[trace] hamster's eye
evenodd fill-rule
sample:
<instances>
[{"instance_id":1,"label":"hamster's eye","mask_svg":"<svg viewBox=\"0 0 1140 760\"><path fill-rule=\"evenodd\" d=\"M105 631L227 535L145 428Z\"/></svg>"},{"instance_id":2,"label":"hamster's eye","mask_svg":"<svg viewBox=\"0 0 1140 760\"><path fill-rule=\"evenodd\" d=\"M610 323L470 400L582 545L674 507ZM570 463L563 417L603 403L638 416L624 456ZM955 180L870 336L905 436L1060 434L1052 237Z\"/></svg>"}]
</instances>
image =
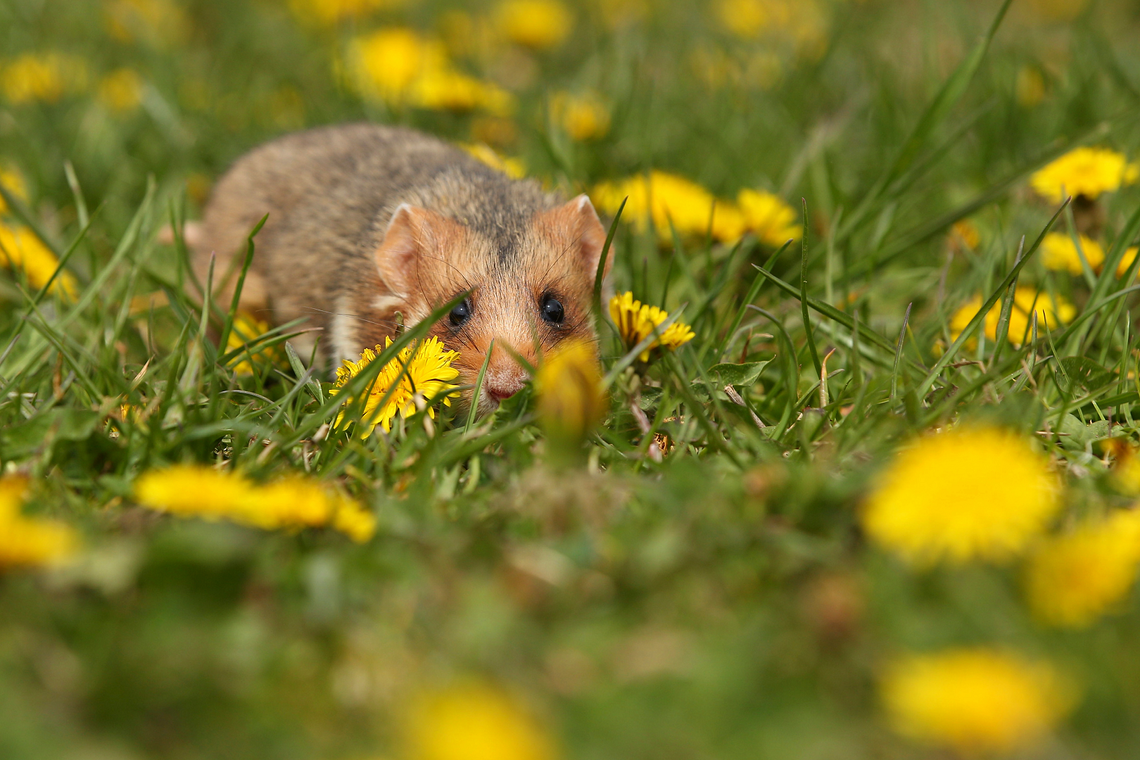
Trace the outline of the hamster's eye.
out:
<instances>
[{"instance_id":1,"label":"hamster's eye","mask_svg":"<svg viewBox=\"0 0 1140 760\"><path fill-rule=\"evenodd\" d=\"M470 318L472 311L470 301L466 299L454 307L449 314L449 320L452 326L458 327L464 324Z\"/></svg>"},{"instance_id":2,"label":"hamster's eye","mask_svg":"<svg viewBox=\"0 0 1140 760\"><path fill-rule=\"evenodd\" d=\"M541 305L542 318L549 323L555 325L559 325L563 323L565 315L563 306L557 299L548 294L543 297Z\"/></svg>"}]
</instances>

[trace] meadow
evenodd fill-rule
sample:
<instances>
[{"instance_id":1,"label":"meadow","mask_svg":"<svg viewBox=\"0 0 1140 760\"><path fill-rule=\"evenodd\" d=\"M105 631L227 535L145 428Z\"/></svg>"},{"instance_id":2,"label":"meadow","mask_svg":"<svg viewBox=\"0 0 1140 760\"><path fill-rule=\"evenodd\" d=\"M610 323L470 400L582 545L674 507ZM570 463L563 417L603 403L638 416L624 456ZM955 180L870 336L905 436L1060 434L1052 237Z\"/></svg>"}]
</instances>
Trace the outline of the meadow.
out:
<instances>
[{"instance_id":1,"label":"meadow","mask_svg":"<svg viewBox=\"0 0 1140 760\"><path fill-rule=\"evenodd\" d=\"M1140 10L1126 0L579 0L97 0L0 0L0 728L2 759L607 760L1140 757L1140 511L1140 356L1134 320L1140 262ZM289 344L305 324L269 325L211 297L190 269L181 231L200 215L213 182L242 152L290 130L356 120L409 125L463 145L487 163L565 194L589 193L608 227L614 299L598 288L600 367L581 349L543 358L533 385L481 418L452 400L446 358L414 328L340 376L308 364Z\"/></svg>"}]
</instances>

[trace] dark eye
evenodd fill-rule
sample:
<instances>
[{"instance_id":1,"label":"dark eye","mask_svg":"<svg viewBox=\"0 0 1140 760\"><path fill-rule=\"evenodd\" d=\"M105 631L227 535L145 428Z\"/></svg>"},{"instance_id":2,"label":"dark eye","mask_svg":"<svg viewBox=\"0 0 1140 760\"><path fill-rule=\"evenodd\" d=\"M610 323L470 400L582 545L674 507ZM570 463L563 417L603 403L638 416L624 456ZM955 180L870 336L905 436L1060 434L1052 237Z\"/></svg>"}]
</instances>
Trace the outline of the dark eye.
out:
<instances>
[{"instance_id":1,"label":"dark eye","mask_svg":"<svg viewBox=\"0 0 1140 760\"><path fill-rule=\"evenodd\" d=\"M469 300L465 300L454 307L449 314L449 320L452 326L458 327L462 325L470 318L472 311Z\"/></svg>"},{"instance_id":2,"label":"dark eye","mask_svg":"<svg viewBox=\"0 0 1140 760\"><path fill-rule=\"evenodd\" d=\"M564 320L564 309L561 303L551 295L544 295L541 305L542 316L544 320L553 325L560 325Z\"/></svg>"}]
</instances>

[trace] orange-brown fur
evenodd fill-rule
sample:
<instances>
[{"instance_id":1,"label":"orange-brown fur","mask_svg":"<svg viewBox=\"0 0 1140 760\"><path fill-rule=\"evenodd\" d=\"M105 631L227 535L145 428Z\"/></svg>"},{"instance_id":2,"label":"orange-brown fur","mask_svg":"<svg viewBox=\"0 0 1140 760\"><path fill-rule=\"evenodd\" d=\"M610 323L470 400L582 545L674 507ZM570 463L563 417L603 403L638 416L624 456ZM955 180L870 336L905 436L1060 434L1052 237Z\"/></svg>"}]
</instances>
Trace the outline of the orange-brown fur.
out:
<instances>
[{"instance_id":1,"label":"orange-brown fur","mask_svg":"<svg viewBox=\"0 0 1140 760\"><path fill-rule=\"evenodd\" d=\"M398 311L406 327L417 323L458 294L470 290L471 318L457 329L444 317L430 331L460 355L456 364L464 383L473 383L493 339L535 363L541 353L570 338L596 339L590 303L604 231L585 195L564 203L531 181L514 181L450 145L409 130L357 123L290 135L260 147L238 160L219 182L209 202L195 248L195 269L204 283L211 253L217 254L215 296L229 300L235 278L222 279L222 273L235 271L235 257L244 251L246 237L262 215L270 216L255 240L256 254L242 293L242 306L279 324L303 317L320 337L322 359L333 366L394 335ZM484 385L502 397L520 389L527 376L508 351L495 349ZM552 293L566 310L562 325L542 319L541 302ZM497 403L485 392L478 401L483 411ZM312 349L312 339L299 344L301 355Z\"/></svg>"}]
</instances>

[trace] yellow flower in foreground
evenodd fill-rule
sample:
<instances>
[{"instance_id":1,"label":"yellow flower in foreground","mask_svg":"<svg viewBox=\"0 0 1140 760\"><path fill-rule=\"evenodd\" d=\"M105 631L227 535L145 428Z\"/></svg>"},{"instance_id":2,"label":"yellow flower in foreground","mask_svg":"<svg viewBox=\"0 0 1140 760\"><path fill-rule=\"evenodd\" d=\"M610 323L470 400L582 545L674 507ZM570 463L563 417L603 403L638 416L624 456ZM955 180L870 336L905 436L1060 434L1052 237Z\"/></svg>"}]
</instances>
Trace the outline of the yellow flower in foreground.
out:
<instances>
[{"instance_id":1,"label":"yellow flower in foreground","mask_svg":"<svg viewBox=\"0 0 1140 760\"><path fill-rule=\"evenodd\" d=\"M475 158L494 169L502 172L513 178L518 179L526 175L525 166L519 158L510 158L502 156L485 144L477 143L475 144L461 144L460 147Z\"/></svg>"},{"instance_id":2,"label":"yellow flower in foreground","mask_svg":"<svg viewBox=\"0 0 1140 760\"><path fill-rule=\"evenodd\" d=\"M909 656L895 663L888 671L880 686L883 701L891 721L900 733L927 743L951 748L964 755L1008 753L1031 746L1049 732L1053 725L1068 713L1075 700L1073 688L1045 664L1029 662L1009 653L981 648L952 650L936 654Z\"/></svg>"},{"instance_id":3,"label":"yellow flower in foreground","mask_svg":"<svg viewBox=\"0 0 1140 760\"><path fill-rule=\"evenodd\" d=\"M359 543L368 540L375 532L375 518L355 501L339 493L330 493L318 482L298 476L288 476L265 485L257 485L241 474L200 465L176 465L165 469L148 471L135 482L135 499L141 506L183 517L197 517L209 520L225 520L262 529L293 529L330 525Z\"/></svg>"},{"instance_id":4,"label":"yellow flower in foreground","mask_svg":"<svg viewBox=\"0 0 1140 760\"><path fill-rule=\"evenodd\" d=\"M593 344L576 340L560 348L546 359L538 371L535 384L538 395L537 409L544 425L552 434L579 441L597 425L605 414L606 398L602 388L597 356Z\"/></svg>"},{"instance_id":5,"label":"yellow flower in foreground","mask_svg":"<svg viewBox=\"0 0 1140 760\"><path fill-rule=\"evenodd\" d=\"M1059 203L1068 195L1075 196L1082 195L1091 200L1104 193L1118 190L1122 185L1136 182L1140 173L1140 166L1126 161L1123 154L1104 148L1079 147L1060 157L1033 174L1030 179L1031 186L1040 195L1052 203Z\"/></svg>"},{"instance_id":6,"label":"yellow flower in foreground","mask_svg":"<svg viewBox=\"0 0 1140 760\"><path fill-rule=\"evenodd\" d=\"M1075 307L1062 297L1051 298L1049 294L1027 286L1018 286L1015 292L1008 325L1007 340L1015 346L1020 346L1024 340L1032 338L1031 325L1033 312L1037 315L1039 336L1044 334L1046 323L1051 331L1072 320L1076 313ZM951 337L955 341L985 303L980 295L973 298L957 310L950 320ZM1002 304L999 299L991 308L983 322L984 333L989 340L995 342Z\"/></svg>"},{"instance_id":7,"label":"yellow flower in foreground","mask_svg":"<svg viewBox=\"0 0 1140 760\"><path fill-rule=\"evenodd\" d=\"M1057 271L1066 271L1074 275L1082 275L1083 269L1076 245L1069 234L1051 232L1047 234L1041 245L1042 261L1046 268ZM1084 235L1079 235L1080 250L1092 271L1099 273L1103 267L1106 256L1104 249L1098 242ZM1138 249L1131 246L1125 253L1117 267L1116 276L1120 277L1124 274L1136 257Z\"/></svg>"},{"instance_id":8,"label":"yellow flower in foreground","mask_svg":"<svg viewBox=\"0 0 1140 760\"><path fill-rule=\"evenodd\" d=\"M143 87L143 81L140 75L132 69L126 68L120 68L109 74L102 79L98 87L98 99L105 107L114 112L123 113L135 110L139 105L142 99Z\"/></svg>"},{"instance_id":9,"label":"yellow flower in foreground","mask_svg":"<svg viewBox=\"0 0 1140 760\"><path fill-rule=\"evenodd\" d=\"M745 189L738 194L737 202L742 213L745 227L756 234L761 241L769 245L779 247L789 240L801 238L802 230L797 218L796 210L778 196L768 192Z\"/></svg>"},{"instance_id":10,"label":"yellow flower in foreground","mask_svg":"<svg viewBox=\"0 0 1140 760\"><path fill-rule=\"evenodd\" d=\"M269 331L269 324L247 312L241 311L236 314L227 342L226 351L240 349L259 338ZM250 361L249 352L243 352L233 360L232 365L235 373L240 376L254 375L254 368ZM252 353L253 357L271 361L277 357L277 351L273 348L260 347L254 349Z\"/></svg>"},{"instance_id":11,"label":"yellow flower in foreground","mask_svg":"<svg viewBox=\"0 0 1140 760\"><path fill-rule=\"evenodd\" d=\"M669 317L668 313L657 307L634 300L632 292L627 292L613 297L610 302L610 314L627 349L631 349L651 335ZM640 354L639 361L648 362L650 352L657 347L664 347L672 351L691 340L696 335L688 325L678 322L674 322L660 334L652 344Z\"/></svg>"},{"instance_id":12,"label":"yellow flower in foreground","mask_svg":"<svg viewBox=\"0 0 1140 760\"><path fill-rule=\"evenodd\" d=\"M23 201L27 200L27 192L23 178L16 170L0 166L0 185L11 194ZM8 210L8 206L2 195L0 195L0 215L5 214Z\"/></svg>"},{"instance_id":13,"label":"yellow flower in foreground","mask_svg":"<svg viewBox=\"0 0 1140 760\"><path fill-rule=\"evenodd\" d=\"M962 563L972 560L1003 561L1019 553L1046 528L1060 506L1058 481L1049 471L1047 458L1033 451L1029 441L1015 433L992 427L965 427L921 438L900 452L880 476L862 511L862 525L871 539L915 564L927 565L942 561Z\"/></svg>"},{"instance_id":14,"label":"yellow flower in foreground","mask_svg":"<svg viewBox=\"0 0 1140 760\"><path fill-rule=\"evenodd\" d=\"M0 90L11 103L20 104L38 101L53 103L57 101L65 94L81 90L87 85L87 67L82 59L58 53L35 54L27 53L16 58L5 64L0 62Z\"/></svg>"},{"instance_id":15,"label":"yellow flower in foreground","mask_svg":"<svg viewBox=\"0 0 1140 760\"><path fill-rule=\"evenodd\" d=\"M595 93L573 94L566 92L558 92L551 98L551 111L554 121L560 125L573 140L586 141L603 137L610 129L610 115L606 106Z\"/></svg>"},{"instance_id":16,"label":"yellow flower in foreground","mask_svg":"<svg viewBox=\"0 0 1140 760\"><path fill-rule=\"evenodd\" d=\"M488 686L475 683L455 686L420 698L412 706L405 729L410 760L554 760L557 756L555 745L548 733L510 697L498 690Z\"/></svg>"},{"instance_id":17,"label":"yellow flower in foreground","mask_svg":"<svg viewBox=\"0 0 1140 760\"><path fill-rule=\"evenodd\" d=\"M6 476L0 479L0 568L19 566L43 566L57 564L71 557L79 547L79 541L76 532L67 525L53 521L23 517L19 512L27 489L27 480L21 477Z\"/></svg>"},{"instance_id":18,"label":"yellow flower in foreground","mask_svg":"<svg viewBox=\"0 0 1140 760\"><path fill-rule=\"evenodd\" d=\"M22 270L26 276L29 285L37 290L46 284L59 265L59 260L35 235L30 229L21 226L11 227L0 221L0 266ZM77 290L75 278L64 269L53 282L50 291L74 299Z\"/></svg>"},{"instance_id":19,"label":"yellow flower in foreground","mask_svg":"<svg viewBox=\"0 0 1140 760\"><path fill-rule=\"evenodd\" d=\"M451 365L459 354L448 350L435 336L419 344L413 343L406 346L382 368L367 393L360 425L362 438L368 438L377 425L390 432L396 414L409 417L422 407L426 407L430 417L434 418L433 403L441 398L448 407L456 386L452 382L460 374ZM375 359L382 348L376 345L376 351L365 349L359 361L346 360L344 365L337 369L336 387L331 389L329 393L337 393ZM344 409L357 403L356 397L350 397L338 418L338 425L343 418ZM385 338L385 349L392 345L391 339Z\"/></svg>"},{"instance_id":20,"label":"yellow flower in foreground","mask_svg":"<svg viewBox=\"0 0 1140 760\"><path fill-rule=\"evenodd\" d=\"M508 39L516 44L535 49L547 49L559 45L568 35L572 28L574 19L568 7L558 0L504 0L497 5L496 20L502 34Z\"/></svg>"},{"instance_id":21,"label":"yellow flower in foreground","mask_svg":"<svg viewBox=\"0 0 1140 760\"><path fill-rule=\"evenodd\" d=\"M1126 596L1135 581L1140 563L1140 512L1124 511L1098 522L1085 523L1070 532L1051 539L1039 546L1029 559L1025 574L1025 588L1030 607L1038 619L1052 625L1077 627L1088 625Z\"/></svg>"}]
</instances>

